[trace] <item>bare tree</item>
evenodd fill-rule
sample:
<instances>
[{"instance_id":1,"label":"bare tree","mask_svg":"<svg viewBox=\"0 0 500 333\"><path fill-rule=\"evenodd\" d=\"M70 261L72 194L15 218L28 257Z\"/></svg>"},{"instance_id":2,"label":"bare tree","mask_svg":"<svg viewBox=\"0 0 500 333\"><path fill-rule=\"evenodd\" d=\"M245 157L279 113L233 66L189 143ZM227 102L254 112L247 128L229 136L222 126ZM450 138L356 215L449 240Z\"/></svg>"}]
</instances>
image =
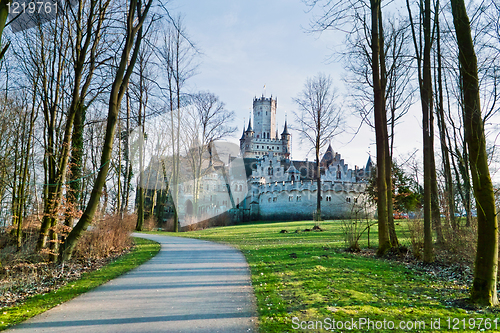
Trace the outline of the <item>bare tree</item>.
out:
<instances>
[{"instance_id":1,"label":"bare tree","mask_svg":"<svg viewBox=\"0 0 500 333\"><path fill-rule=\"evenodd\" d=\"M433 253L431 223L431 216L432 212L431 208L433 200L437 201L437 184L433 176L435 170L433 140L433 93L432 82L431 59L431 50L434 37L431 30L431 9L430 0L424 0L424 3L419 6L420 11L419 16L422 20L423 36L417 34L416 29L416 23L414 22L409 0L406 0L407 8L410 20L415 51L415 56L417 63L418 79L420 90L422 113L423 139L424 173L424 262L433 262ZM439 221L440 217L438 208L437 216L433 216ZM441 241L442 237L439 228L438 234Z\"/></svg>"},{"instance_id":2,"label":"bare tree","mask_svg":"<svg viewBox=\"0 0 500 333\"><path fill-rule=\"evenodd\" d=\"M344 129L344 116L342 110L336 103L338 98L333 86L331 77L321 73L312 78L308 78L301 93L293 100L298 106L298 111L294 111L295 120L297 127L302 139L307 141L312 147L310 148L315 151L316 167L317 195L317 206L316 215L318 220L321 219L321 180L320 157L320 151L331 141L333 137L341 133Z\"/></svg>"},{"instance_id":3,"label":"bare tree","mask_svg":"<svg viewBox=\"0 0 500 333\"><path fill-rule=\"evenodd\" d=\"M215 94L208 92L200 92L191 96L192 105L188 109L188 122L186 130L190 133L188 138L191 142L187 146L188 150L187 157L193 173L194 181L193 195L194 201L193 207L195 214L198 210L198 200L200 187L200 183L202 176L202 168L204 160L204 156L208 153L212 156L211 146L214 141L222 139L232 134L236 131L236 127L230 126L227 124L234 120L234 111L229 111L225 108L225 104Z\"/></svg>"},{"instance_id":4,"label":"bare tree","mask_svg":"<svg viewBox=\"0 0 500 333\"><path fill-rule=\"evenodd\" d=\"M364 96L372 99L372 104L366 109L370 109L373 104L374 123L377 151L377 183L378 199L377 203L379 239L378 255L382 255L392 246L389 233L392 219L389 215L392 211L392 191L390 183L390 163L386 109L387 73L383 24L382 15L381 0L372 0L368 1L360 0L339 1L333 0L311 0L306 2L310 7L322 2L323 14L314 20L313 30L322 30L332 29L347 32L347 36L358 36L356 42L367 42L368 47L362 47L364 56L369 58L364 69L360 71L367 78L371 77L372 98L367 91ZM398 244L395 236L393 244Z\"/></svg>"},{"instance_id":5,"label":"bare tree","mask_svg":"<svg viewBox=\"0 0 500 333\"><path fill-rule=\"evenodd\" d=\"M85 230L92 220L97 209L102 191L105 182L109 167L118 116L119 108L137 59L143 34L142 29L149 10L152 4L153 0L149 0L144 4L139 0L130 0L126 20L126 30L119 66L116 71L110 93L106 132L101 158L101 165L87 206L82 216L77 224L72 230L61 248L60 261L65 261L71 258L72 253L78 239Z\"/></svg>"},{"instance_id":6,"label":"bare tree","mask_svg":"<svg viewBox=\"0 0 500 333\"><path fill-rule=\"evenodd\" d=\"M184 86L186 81L195 74L197 66L194 61L197 50L188 37L183 24L182 17L178 15L167 28L163 40L163 44L159 53L159 56L163 64L167 82L166 93L168 107L170 115L171 141L172 150L173 154L171 184L170 189L175 207L178 207L178 183L180 172L181 128L182 124L181 108L183 105ZM174 211L174 231L177 232L179 227L178 215L177 208Z\"/></svg>"}]
</instances>

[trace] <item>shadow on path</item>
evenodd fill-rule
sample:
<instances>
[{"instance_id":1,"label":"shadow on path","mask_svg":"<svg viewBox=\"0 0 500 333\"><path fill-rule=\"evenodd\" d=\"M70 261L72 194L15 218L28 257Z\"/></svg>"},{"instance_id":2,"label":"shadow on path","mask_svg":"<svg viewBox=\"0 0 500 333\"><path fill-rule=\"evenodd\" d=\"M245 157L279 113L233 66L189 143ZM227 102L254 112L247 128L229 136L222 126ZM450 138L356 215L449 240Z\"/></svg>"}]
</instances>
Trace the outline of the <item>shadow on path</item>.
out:
<instances>
[{"instance_id":1,"label":"shadow on path","mask_svg":"<svg viewBox=\"0 0 500 333\"><path fill-rule=\"evenodd\" d=\"M166 236L139 234L133 235L160 242L161 249L157 256L134 270L95 289L12 328L9 332L166 332L257 332L257 318L255 308L255 301L251 284L249 270L243 255L238 251L228 246L194 239Z\"/></svg>"}]
</instances>

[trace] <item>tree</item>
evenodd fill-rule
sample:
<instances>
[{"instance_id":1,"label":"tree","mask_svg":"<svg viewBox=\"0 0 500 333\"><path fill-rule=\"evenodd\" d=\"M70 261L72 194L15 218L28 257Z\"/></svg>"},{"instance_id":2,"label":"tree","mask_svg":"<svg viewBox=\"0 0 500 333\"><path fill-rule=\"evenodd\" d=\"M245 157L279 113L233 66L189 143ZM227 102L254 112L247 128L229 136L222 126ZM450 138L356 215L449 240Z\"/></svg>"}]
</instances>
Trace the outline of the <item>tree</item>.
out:
<instances>
[{"instance_id":1,"label":"tree","mask_svg":"<svg viewBox=\"0 0 500 333\"><path fill-rule=\"evenodd\" d=\"M370 51L365 48L365 55L371 58L366 64L365 75L369 77L371 73L372 83L374 123L377 152L377 174L379 197L377 206L379 247L378 254L382 255L392 246L389 233L391 226L392 217L389 219L389 214L392 210L392 201L390 197L391 190L390 183L390 167L386 165L390 162L389 150L386 107L386 98L387 74L384 47L384 36L382 18L381 0L370 0L369 3L362 0L340 1L326 0L322 6L324 14L314 21L313 29L322 31L329 29L334 29L345 32L345 26L349 26L348 35L358 34L364 34L369 43ZM313 7L318 4L320 0L305 1L309 6Z\"/></svg>"},{"instance_id":2,"label":"tree","mask_svg":"<svg viewBox=\"0 0 500 333\"><path fill-rule=\"evenodd\" d=\"M194 213L198 212L198 203L202 174L202 168L205 156L207 152L212 156L212 144L216 141L233 134L237 128L226 124L234 120L235 112L227 110L224 103L215 94L208 92L200 92L191 96L192 104L188 111L188 118L186 129L189 134L188 140L190 141L187 146L188 150L186 155L193 173L194 182L193 195L194 200L193 207Z\"/></svg>"},{"instance_id":3,"label":"tree","mask_svg":"<svg viewBox=\"0 0 500 333\"><path fill-rule=\"evenodd\" d=\"M119 108L137 59L143 34L142 31L143 25L153 0L149 0L144 5L141 0L130 0L126 21L126 32L124 39L123 47L118 67L115 74L110 93L106 132L101 155L101 165L87 206L82 216L77 224L69 234L65 242L61 248L60 261L66 261L70 259L77 241L91 222L98 207L99 201L109 168L118 115Z\"/></svg>"},{"instance_id":4,"label":"tree","mask_svg":"<svg viewBox=\"0 0 500 333\"><path fill-rule=\"evenodd\" d=\"M370 0L371 22L371 41L372 59L371 64L374 99L374 122L376 139L377 159L377 173L378 203L377 207L378 217L378 231L379 245L377 253L380 257L391 247L388 228L389 212L388 206L390 199L388 195L387 170L391 165L387 165L388 145L387 117L385 105L386 71L383 53L384 42L382 28L382 21L381 0Z\"/></svg>"},{"instance_id":5,"label":"tree","mask_svg":"<svg viewBox=\"0 0 500 333\"><path fill-rule=\"evenodd\" d=\"M463 0L451 0L453 19L459 52L460 72L462 81L465 134L465 138L468 148L474 195L476 202L478 230L478 236L473 285L471 291L471 301L483 305L497 305L498 301L496 288L498 263L498 227L494 193L489 171L483 118L481 113L477 59L472 38L470 23Z\"/></svg>"},{"instance_id":6,"label":"tree","mask_svg":"<svg viewBox=\"0 0 500 333\"><path fill-rule=\"evenodd\" d=\"M422 36L417 35L410 6L409 0L406 0L407 6L415 49L415 56L417 63L418 80L419 84L421 101L422 115L423 139L424 173L424 262L434 262L433 253L431 223L431 216L432 212L431 208L433 200L437 200L437 185L435 179L433 180L433 167L435 172L434 154L433 143L433 98L431 66L431 51L433 39L431 28L431 11L430 0L424 0L424 4L419 6L420 12L419 17L422 17L423 35L423 51L421 46ZM434 186L436 191L432 191ZM439 211L437 217L439 220Z\"/></svg>"},{"instance_id":7,"label":"tree","mask_svg":"<svg viewBox=\"0 0 500 333\"><path fill-rule=\"evenodd\" d=\"M301 93L293 100L298 106L299 111L294 111L295 120L297 124L297 128L302 138L306 140L311 146L315 153L316 165L317 195L317 206L316 215L318 219L321 219L321 181L320 158L320 151L324 147L331 141L333 137L341 133L344 126L344 117L341 108L336 104L337 96L335 91L332 86L332 81L331 77L321 73L312 78L308 78Z\"/></svg>"},{"instance_id":8,"label":"tree","mask_svg":"<svg viewBox=\"0 0 500 333\"><path fill-rule=\"evenodd\" d=\"M457 230L457 226L455 216L455 204L453 182L451 171L450 155L449 148L447 141L448 130L446 125L444 109L443 72L441 45L441 30L438 13L435 17L437 53L436 56L437 67L436 65L437 74L434 75L437 89L436 100L436 108L437 122L439 130L440 145L442 158L445 187L445 192L447 211L446 217L454 230ZM435 12L439 13L439 1L436 1Z\"/></svg>"},{"instance_id":9,"label":"tree","mask_svg":"<svg viewBox=\"0 0 500 333\"><path fill-rule=\"evenodd\" d=\"M167 92L167 102L170 115L171 139L172 154L173 158L172 165L172 174L170 179L173 185L170 188L175 207L178 208L178 192L179 194L178 182L180 174L180 158L181 114L182 96L185 83L190 77L194 75L197 67L193 60L196 53L196 48L187 36L181 16L172 20L165 33L161 50L159 55L164 65L164 70L166 74ZM177 208L174 211L174 231L177 232L179 225Z\"/></svg>"},{"instance_id":10,"label":"tree","mask_svg":"<svg viewBox=\"0 0 500 333\"><path fill-rule=\"evenodd\" d=\"M394 209L399 212L403 212L407 213L421 207L422 194L420 192L420 188L419 184L415 182L413 178L408 175L398 163L394 162L392 165L391 179L392 177L392 196ZM369 197L373 202L377 203L378 199L377 178L375 174L372 174L367 185L366 192Z\"/></svg>"},{"instance_id":11,"label":"tree","mask_svg":"<svg viewBox=\"0 0 500 333\"><path fill-rule=\"evenodd\" d=\"M9 13L9 4L10 4L12 0L1 0L0 3L0 46L2 46L1 44L3 32L4 31ZM0 61L1 61L7 50L10 44L6 44L8 45L3 46L0 52Z\"/></svg>"},{"instance_id":12,"label":"tree","mask_svg":"<svg viewBox=\"0 0 500 333\"><path fill-rule=\"evenodd\" d=\"M411 79L410 71L412 70L407 58L408 54L408 24L404 18L397 16L392 16L383 24L379 23L381 48L380 52L380 70L386 72L382 77L385 105L388 122L388 140L385 148L388 153L386 157L386 164L390 167L386 167L387 198L387 223L391 245L396 248L399 244L394 225L393 211L391 167L394 148L395 126L408 111L413 102L413 90L410 83ZM370 74L372 70L371 55L370 27L366 17L359 15L358 21L362 28L350 33L346 38L348 49L345 54L346 60L346 68L350 73L345 80L349 86L352 105L360 115L363 122L374 128L372 114L374 107L373 78ZM382 26L387 26L386 30Z\"/></svg>"}]
</instances>

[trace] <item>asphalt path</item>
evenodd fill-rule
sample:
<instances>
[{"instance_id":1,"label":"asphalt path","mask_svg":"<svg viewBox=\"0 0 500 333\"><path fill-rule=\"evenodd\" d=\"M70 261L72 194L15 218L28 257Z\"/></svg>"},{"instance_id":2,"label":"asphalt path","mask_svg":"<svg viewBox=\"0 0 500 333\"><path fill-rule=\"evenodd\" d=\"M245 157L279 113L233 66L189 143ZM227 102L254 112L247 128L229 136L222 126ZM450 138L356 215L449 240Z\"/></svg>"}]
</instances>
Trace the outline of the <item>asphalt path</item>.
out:
<instances>
[{"instance_id":1,"label":"asphalt path","mask_svg":"<svg viewBox=\"0 0 500 333\"><path fill-rule=\"evenodd\" d=\"M6 332L71 332L100 332L208 332L257 332L257 321L255 303L248 266L242 253L231 247L206 241L177 237L140 234L133 235L160 242L161 246L160 252L148 262L125 274L91 291L60 305L13 328Z\"/></svg>"}]
</instances>

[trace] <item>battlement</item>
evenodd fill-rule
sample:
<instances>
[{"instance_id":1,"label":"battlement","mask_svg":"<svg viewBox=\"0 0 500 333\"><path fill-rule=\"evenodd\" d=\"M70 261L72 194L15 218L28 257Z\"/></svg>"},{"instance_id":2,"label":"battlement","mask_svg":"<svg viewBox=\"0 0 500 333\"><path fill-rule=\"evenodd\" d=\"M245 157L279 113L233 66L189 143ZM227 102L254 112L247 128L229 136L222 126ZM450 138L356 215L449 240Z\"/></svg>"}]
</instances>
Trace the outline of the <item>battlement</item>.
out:
<instances>
[{"instance_id":1,"label":"battlement","mask_svg":"<svg viewBox=\"0 0 500 333\"><path fill-rule=\"evenodd\" d=\"M272 94L270 98L269 98L262 96L260 98L254 97L253 102L254 107L256 105L254 104L270 103L272 102L277 103L277 98L274 98L273 100Z\"/></svg>"}]
</instances>

